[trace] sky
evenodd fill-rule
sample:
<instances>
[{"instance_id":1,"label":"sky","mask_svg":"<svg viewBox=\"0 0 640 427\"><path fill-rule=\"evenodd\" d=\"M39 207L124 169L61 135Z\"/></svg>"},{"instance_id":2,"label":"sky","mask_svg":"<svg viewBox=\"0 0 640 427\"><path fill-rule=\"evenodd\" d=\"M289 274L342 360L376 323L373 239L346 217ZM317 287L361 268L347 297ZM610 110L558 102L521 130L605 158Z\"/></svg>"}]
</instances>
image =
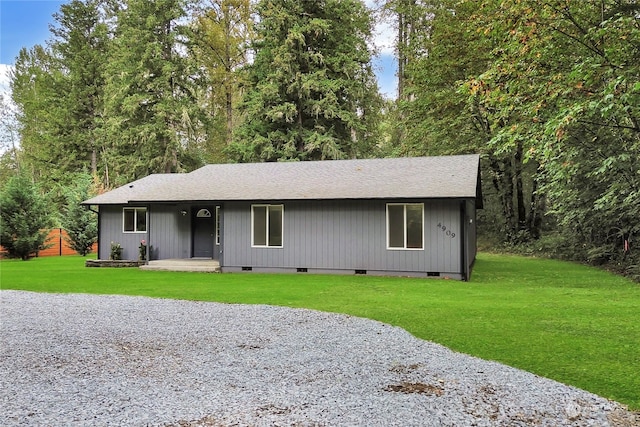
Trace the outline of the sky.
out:
<instances>
[{"instance_id":1,"label":"sky","mask_svg":"<svg viewBox=\"0 0 640 427\"><path fill-rule=\"evenodd\" d=\"M50 38L49 25L54 23L52 15L67 1L53 0L0 0L0 93L8 93L8 78L7 73L15 62L16 57L22 47L30 48L36 44L44 45L46 40ZM380 55L374 60L374 66L381 92L387 97L394 98L396 91L396 67L392 48L393 32L389 26L380 23L376 28L376 38L375 43ZM366 4L373 4L375 0L366 0Z\"/></svg>"}]
</instances>

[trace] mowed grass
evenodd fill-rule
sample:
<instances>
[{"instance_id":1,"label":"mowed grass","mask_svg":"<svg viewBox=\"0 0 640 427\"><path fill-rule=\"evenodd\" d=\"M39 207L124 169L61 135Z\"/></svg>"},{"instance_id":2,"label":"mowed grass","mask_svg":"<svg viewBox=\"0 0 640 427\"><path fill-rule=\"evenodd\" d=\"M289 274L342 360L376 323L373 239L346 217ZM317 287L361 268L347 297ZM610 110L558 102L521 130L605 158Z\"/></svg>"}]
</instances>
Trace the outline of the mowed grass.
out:
<instances>
[{"instance_id":1,"label":"mowed grass","mask_svg":"<svg viewBox=\"0 0 640 427\"><path fill-rule=\"evenodd\" d=\"M138 295L166 298L301 307L370 318L401 327L420 338L437 342L453 349L485 359L495 360L578 387L623 403L636 410L640 409L640 286L618 276L576 264L550 260L480 253L471 282L362 276L305 275L217 274L141 271L137 269L85 268L82 257L56 257L35 259L27 262L8 260L0 262L1 288L47 292Z\"/></svg>"}]
</instances>

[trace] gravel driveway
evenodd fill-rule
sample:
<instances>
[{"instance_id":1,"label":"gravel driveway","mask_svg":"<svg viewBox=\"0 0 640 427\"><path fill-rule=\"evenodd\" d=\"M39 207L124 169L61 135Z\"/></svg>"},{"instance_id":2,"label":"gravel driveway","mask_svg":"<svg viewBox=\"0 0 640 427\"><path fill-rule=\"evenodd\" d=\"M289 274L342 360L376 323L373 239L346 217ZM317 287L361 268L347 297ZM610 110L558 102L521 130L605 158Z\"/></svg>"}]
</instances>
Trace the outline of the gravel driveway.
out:
<instances>
[{"instance_id":1,"label":"gravel driveway","mask_svg":"<svg viewBox=\"0 0 640 427\"><path fill-rule=\"evenodd\" d=\"M402 329L371 320L336 314L269 306L219 304L118 296L64 295L0 291L0 425L73 426L439 426L582 426L633 425L639 421L617 404L587 392L493 362L478 359L414 337Z\"/></svg>"}]
</instances>

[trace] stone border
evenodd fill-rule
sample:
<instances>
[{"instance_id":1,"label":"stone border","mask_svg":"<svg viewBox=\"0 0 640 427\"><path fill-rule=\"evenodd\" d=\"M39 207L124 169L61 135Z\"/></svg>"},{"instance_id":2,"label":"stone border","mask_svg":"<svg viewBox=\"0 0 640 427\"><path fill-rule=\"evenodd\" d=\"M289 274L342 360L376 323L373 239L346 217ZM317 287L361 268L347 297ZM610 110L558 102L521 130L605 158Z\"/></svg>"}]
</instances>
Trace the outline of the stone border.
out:
<instances>
[{"instance_id":1,"label":"stone border","mask_svg":"<svg viewBox=\"0 0 640 427\"><path fill-rule=\"evenodd\" d=\"M85 267L139 267L145 264L145 261L129 260L98 260L88 259L85 263Z\"/></svg>"}]
</instances>

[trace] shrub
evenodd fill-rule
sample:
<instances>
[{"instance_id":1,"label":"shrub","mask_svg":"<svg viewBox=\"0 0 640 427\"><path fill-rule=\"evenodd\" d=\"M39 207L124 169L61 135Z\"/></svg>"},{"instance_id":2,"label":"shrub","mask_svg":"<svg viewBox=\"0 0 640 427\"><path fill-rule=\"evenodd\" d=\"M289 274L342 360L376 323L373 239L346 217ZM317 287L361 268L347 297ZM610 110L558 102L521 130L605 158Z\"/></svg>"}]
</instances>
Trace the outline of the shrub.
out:
<instances>
[{"instance_id":1,"label":"shrub","mask_svg":"<svg viewBox=\"0 0 640 427\"><path fill-rule=\"evenodd\" d=\"M121 260L122 258L122 248L119 242L111 242L110 255L110 259L113 260Z\"/></svg>"}]
</instances>

